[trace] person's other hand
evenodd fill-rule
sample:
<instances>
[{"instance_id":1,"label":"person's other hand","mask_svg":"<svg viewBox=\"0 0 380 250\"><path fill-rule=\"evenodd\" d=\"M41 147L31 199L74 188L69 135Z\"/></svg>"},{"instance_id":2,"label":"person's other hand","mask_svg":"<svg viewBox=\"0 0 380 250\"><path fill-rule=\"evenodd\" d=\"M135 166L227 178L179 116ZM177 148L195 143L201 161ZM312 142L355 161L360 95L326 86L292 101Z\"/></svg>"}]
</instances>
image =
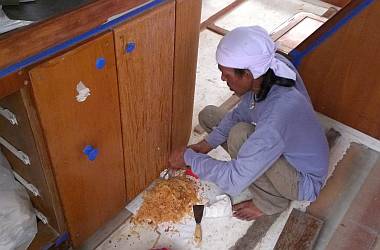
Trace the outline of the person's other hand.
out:
<instances>
[{"instance_id":1,"label":"person's other hand","mask_svg":"<svg viewBox=\"0 0 380 250\"><path fill-rule=\"evenodd\" d=\"M211 145L205 140L200 141L199 143L190 145L189 147L193 150L198 153L201 153L206 154L213 149Z\"/></svg>"},{"instance_id":2,"label":"person's other hand","mask_svg":"<svg viewBox=\"0 0 380 250\"><path fill-rule=\"evenodd\" d=\"M186 147L182 147L177 149L172 152L169 158L169 168L174 169L187 169L186 166L186 164L184 160L184 153L186 149Z\"/></svg>"}]
</instances>

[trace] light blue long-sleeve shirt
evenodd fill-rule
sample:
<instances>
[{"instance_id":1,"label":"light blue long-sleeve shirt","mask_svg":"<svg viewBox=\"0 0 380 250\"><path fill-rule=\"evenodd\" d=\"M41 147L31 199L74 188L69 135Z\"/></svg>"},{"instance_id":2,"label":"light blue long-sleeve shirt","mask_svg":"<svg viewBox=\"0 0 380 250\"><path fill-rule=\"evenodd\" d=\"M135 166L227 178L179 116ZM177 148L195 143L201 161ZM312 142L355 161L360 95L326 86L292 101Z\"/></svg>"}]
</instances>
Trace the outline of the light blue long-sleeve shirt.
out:
<instances>
[{"instance_id":1,"label":"light blue long-sleeve shirt","mask_svg":"<svg viewBox=\"0 0 380 250\"><path fill-rule=\"evenodd\" d=\"M256 124L255 132L249 137L239 150L237 158L230 161L219 161L205 154L197 153L191 149L187 149L184 156L186 164L203 180L214 182L227 194L236 195L240 193L271 167L274 162L282 155L298 171L299 200L307 200L312 201L316 199L325 180L328 168L328 147L326 137L313 109L308 95L301 78L297 72L296 87L289 87L273 86L265 100L255 104L255 109L250 109L253 99L253 93L251 92L245 94L236 108L225 116L220 123L209 135L205 140L214 148L223 143L227 140L230 129L239 122L244 122ZM284 61L296 72L294 66L286 59L279 55L275 56Z\"/></svg>"}]
</instances>

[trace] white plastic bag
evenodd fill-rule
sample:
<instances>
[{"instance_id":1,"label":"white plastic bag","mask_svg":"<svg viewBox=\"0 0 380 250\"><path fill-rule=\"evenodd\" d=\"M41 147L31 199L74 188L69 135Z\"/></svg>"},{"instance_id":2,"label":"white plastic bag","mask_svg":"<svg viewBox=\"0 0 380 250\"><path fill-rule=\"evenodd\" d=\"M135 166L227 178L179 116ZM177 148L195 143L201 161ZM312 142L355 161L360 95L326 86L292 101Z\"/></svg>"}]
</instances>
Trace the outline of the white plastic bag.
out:
<instances>
[{"instance_id":1,"label":"white plastic bag","mask_svg":"<svg viewBox=\"0 0 380 250\"><path fill-rule=\"evenodd\" d=\"M216 198L215 202L206 206L205 207L203 217L206 218L214 218L227 217L231 217L232 215L232 208L231 199L226 195L217 195Z\"/></svg>"},{"instance_id":2,"label":"white plastic bag","mask_svg":"<svg viewBox=\"0 0 380 250\"><path fill-rule=\"evenodd\" d=\"M37 223L35 214L28 195L24 187L14 179L9 163L0 151L0 250L27 249L37 232Z\"/></svg>"}]
</instances>

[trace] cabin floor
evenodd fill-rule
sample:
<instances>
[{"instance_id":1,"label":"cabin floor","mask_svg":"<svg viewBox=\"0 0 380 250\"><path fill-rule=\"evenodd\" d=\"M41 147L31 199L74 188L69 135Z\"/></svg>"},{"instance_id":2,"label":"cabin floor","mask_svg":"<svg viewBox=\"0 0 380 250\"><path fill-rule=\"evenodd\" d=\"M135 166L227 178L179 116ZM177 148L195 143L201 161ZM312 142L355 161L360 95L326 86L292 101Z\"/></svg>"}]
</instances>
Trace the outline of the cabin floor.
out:
<instances>
[{"instance_id":1,"label":"cabin floor","mask_svg":"<svg viewBox=\"0 0 380 250\"><path fill-rule=\"evenodd\" d=\"M293 208L299 209L322 220L324 224L315 243L316 249L373 249L380 250L380 218L378 210L380 206L380 141L322 115L320 115L321 122L326 129L333 128L341 134L335 141L330 152L330 176L318 199L311 204L304 202L293 202L291 207L279 216L271 219L270 223L248 222L242 221L232 218L202 222L204 235L201 249L231 249L240 238L251 242L243 247L236 247L236 249L273 249ZM319 15L323 15L331 5L312 0L307 1L295 0L275 0L271 1L259 0L245 2L217 21L216 25L228 30L238 26L261 25L270 32L295 14L301 11L309 12ZM217 44L221 36L208 30L200 32L200 39L193 120L193 128L198 124L197 115L201 109L210 104L218 106L231 96L229 89L220 79L220 73L217 67L214 55ZM177 237L162 237L154 230L147 228L136 228L128 220L96 249L145 249L167 247L171 249L199 249L191 243L184 245L178 243L181 239ZM201 23L234 1L231 0L203 0ZM223 149L219 148L212 152L213 156L222 160L229 159L228 155ZM202 139L206 135L193 132L190 139L190 143L194 143ZM246 240L243 236L251 231L251 236ZM192 235L192 230L190 233L183 231L184 235Z\"/></svg>"}]
</instances>

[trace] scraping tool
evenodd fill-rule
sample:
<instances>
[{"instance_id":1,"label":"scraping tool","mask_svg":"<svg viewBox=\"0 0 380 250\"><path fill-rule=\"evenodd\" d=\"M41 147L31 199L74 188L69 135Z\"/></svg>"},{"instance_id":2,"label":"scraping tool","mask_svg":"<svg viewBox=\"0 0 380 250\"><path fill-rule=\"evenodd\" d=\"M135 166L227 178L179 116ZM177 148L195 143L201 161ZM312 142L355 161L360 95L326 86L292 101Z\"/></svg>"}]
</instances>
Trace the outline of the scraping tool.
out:
<instances>
[{"instance_id":1,"label":"scraping tool","mask_svg":"<svg viewBox=\"0 0 380 250\"><path fill-rule=\"evenodd\" d=\"M194 217L196 222L196 226L194 236L194 240L197 245L198 245L201 243L202 239L202 234L201 223L200 225L203 216L204 206L205 205L193 205L193 209Z\"/></svg>"}]
</instances>

